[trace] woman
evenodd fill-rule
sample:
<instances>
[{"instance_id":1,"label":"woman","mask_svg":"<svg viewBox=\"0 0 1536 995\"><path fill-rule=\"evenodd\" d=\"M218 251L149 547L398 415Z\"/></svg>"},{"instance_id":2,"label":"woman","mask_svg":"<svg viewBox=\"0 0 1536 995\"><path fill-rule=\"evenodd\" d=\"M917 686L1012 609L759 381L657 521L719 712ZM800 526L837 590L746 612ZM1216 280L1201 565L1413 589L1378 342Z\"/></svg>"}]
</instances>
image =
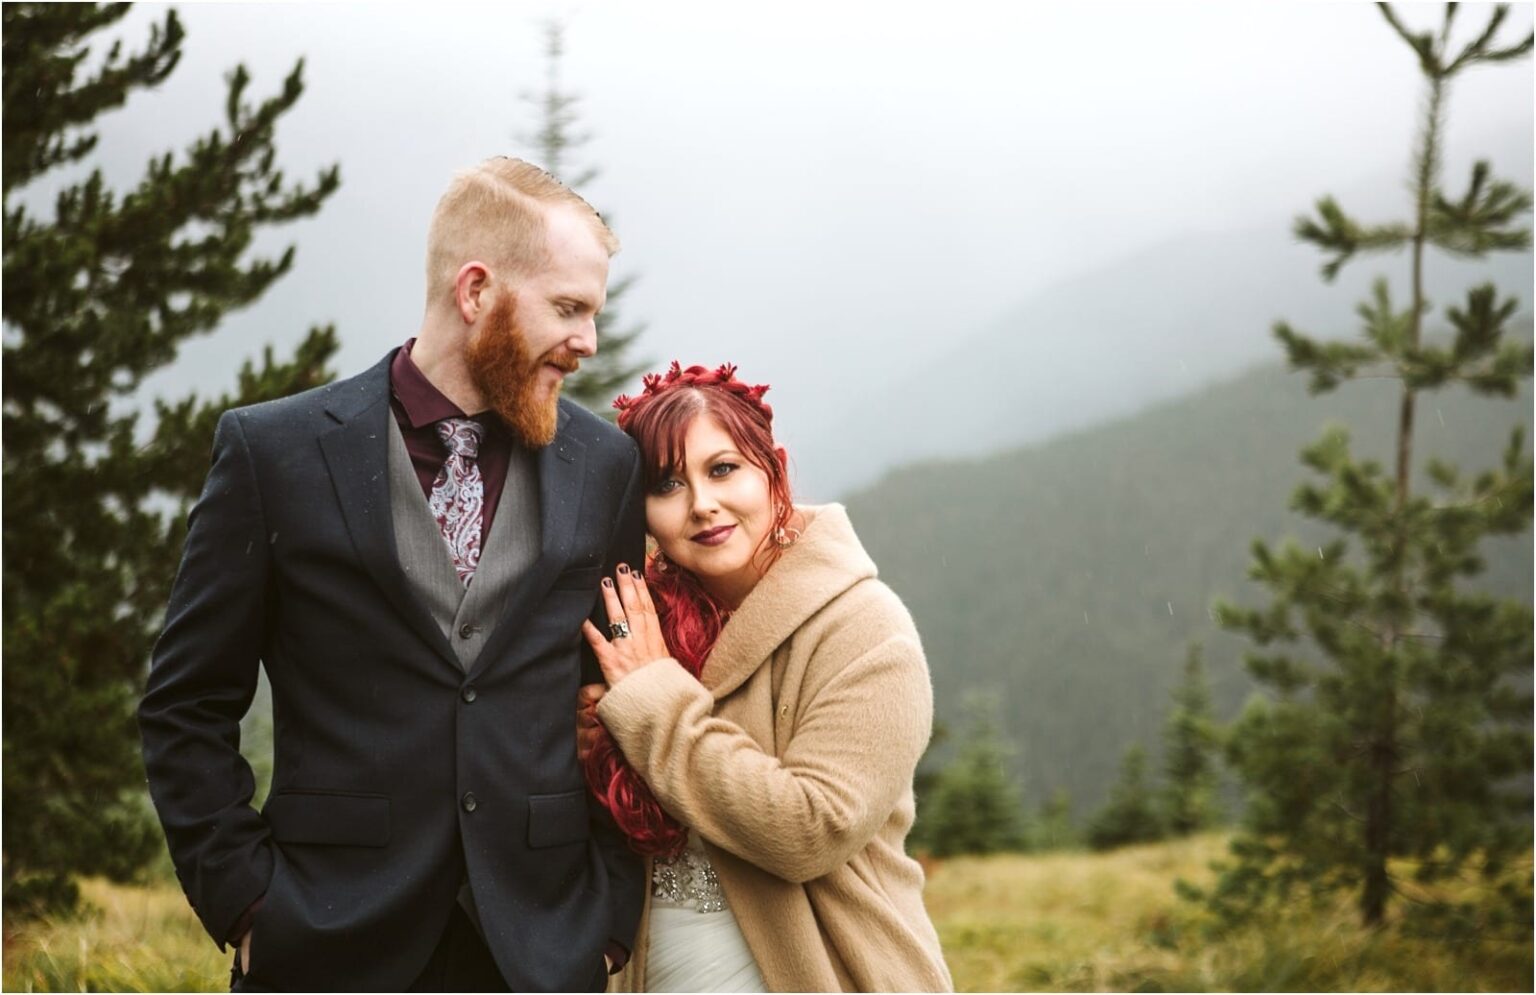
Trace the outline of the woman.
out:
<instances>
[{"instance_id":1,"label":"woman","mask_svg":"<svg viewBox=\"0 0 1536 995\"><path fill-rule=\"evenodd\" d=\"M882 584L840 505L796 508L790 501L784 451L774 445L765 388L737 381L732 367L680 369L675 362L666 376L648 375L642 396L618 399L619 423L640 445L647 492L646 521L658 548L642 575L623 566L602 584L611 638L588 622L584 628L609 685L594 710L584 708L583 762L590 782L637 850L651 857L648 908L621 986L639 990L951 990L952 982L921 899L923 873L902 847L915 813L911 777L931 733L931 685L915 627L897 597Z\"/></svg>"}]
</instances>

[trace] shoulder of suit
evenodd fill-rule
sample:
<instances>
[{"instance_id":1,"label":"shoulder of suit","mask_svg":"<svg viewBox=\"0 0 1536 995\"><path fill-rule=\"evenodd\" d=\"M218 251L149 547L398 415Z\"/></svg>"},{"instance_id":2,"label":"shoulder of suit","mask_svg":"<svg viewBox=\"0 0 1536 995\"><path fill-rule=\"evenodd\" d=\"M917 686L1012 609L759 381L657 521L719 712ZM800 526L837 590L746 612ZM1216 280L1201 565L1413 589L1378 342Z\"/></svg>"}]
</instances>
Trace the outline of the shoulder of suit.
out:
<instances>
[{"instance_id":1,"label":"shoulder of suit","mask_svg":"<svg viewBox=\"0 0 1536 995\"><path fill-rule=\"evenodd\" d=\"M281 425L289 427L311 421L332 420L327 414L340 412L350 415L387 400L389 395L389 366L397 350L392 349L373 365L351 376L326 383L288 396L230 409L244 424Z\"/></svg>"},{"instance_id":2,"label":"shoulder of suit","mask_svg":"<svg viewBox=\"0 0 1536 995\"><path fill-rule=\"evenodd\" d=\"M337 423L326 414L347 391L360 389L361 375L339 380L284 397L228 409L225 416L237 418L247 437L254 431L264 436L271 434L285 435L295 432L311 432Z\"/></svg>"},{"instance_id":3,"label":"shoulder of suit","mask_svg":"<svg viewBox=\"0 0 1536 995\"><path fill-rule=\"evenodd\" d=\"M626 454L633 452L635 448L633 440L610 422L570 399L562 397L559 402L560 408L569 418L565 431L584 445L615 449Z\"/></svg>"}]
</instances>

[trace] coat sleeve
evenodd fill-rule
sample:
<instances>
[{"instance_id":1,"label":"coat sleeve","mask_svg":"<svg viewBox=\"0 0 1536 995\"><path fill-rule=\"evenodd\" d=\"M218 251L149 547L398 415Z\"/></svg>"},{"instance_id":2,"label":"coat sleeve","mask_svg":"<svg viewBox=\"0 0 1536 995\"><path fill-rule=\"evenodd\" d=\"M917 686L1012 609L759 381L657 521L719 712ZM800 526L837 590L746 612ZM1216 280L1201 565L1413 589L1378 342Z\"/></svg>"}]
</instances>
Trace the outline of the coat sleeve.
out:
<instances>
[{"instance_id":1,"label":"coat sleeve","mask_svg":"<svg viewBox=\"0 0 1536 995\"><path fill-rule=\"evenodd\" d=\"M240 724L254 697L265 634L270 555L254 467L239 414L227 411L218 422L211 469L201 496L191 512L187 539L138 715L147 779L179 880L207 932L223 947L241 914L266 891L274 858L267 823L250 805L255 789L254 773L239 752Z\"/></svg>"},{"instance_id":2,"label":"coat sleeve","mask_svg":"<svg viewBox=\"0 0 1536 995\"><path fill-rule=\"evenodd\" d=\"M933 691L920 647L910 635L892 636L839 669L804 706L780 757L768 752L736 724L714 716L712 695L671 657L651 662L620 681L601 699L599 716L664 808L713 843L779 877L799 884L832 872L869 843L908 789L931 731Z\"/></svg>"},{"instance_id":3,"label":"coat sleeve","mask_svg":"<svg viewBox=\"0 0 1536 995\"><path fill-rule=\"evenodd\" d=\"M633 852L608 811L591 793L586 792L593 833L609 877L611 912L610 939L632 952L643 906L645 881L643 861ZM617 526L603 565L603 575L611 578L620 562L636 568L644 562L644 497L641 485L642 476L638 450L631 444L629 448L631 456L627 481L619 507ZM602 683L603 677L595 656L585 639L581 639L583 683ZM606 613L601 598L596 598L591 620L606 631Z\"/></svg>"}]
</instances>

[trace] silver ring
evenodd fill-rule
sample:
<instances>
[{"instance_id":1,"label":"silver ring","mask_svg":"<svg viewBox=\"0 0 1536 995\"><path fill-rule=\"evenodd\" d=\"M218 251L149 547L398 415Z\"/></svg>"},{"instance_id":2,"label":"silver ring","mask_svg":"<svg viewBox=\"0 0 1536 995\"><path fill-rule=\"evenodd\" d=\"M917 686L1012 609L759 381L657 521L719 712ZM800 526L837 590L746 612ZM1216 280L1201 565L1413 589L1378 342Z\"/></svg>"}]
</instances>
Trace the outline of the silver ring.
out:
<instances>
[{"instance_id":1,"label":"silver ring","mask_svg":"<svg viewBox=\"0 0 1536 995\"><path fill-rule=\"evenodd\" d=\"M630 637L630 629L627 620L617 620L609 623L610 634L613 639L620 639Z\"/></svg>"}]
</instances>

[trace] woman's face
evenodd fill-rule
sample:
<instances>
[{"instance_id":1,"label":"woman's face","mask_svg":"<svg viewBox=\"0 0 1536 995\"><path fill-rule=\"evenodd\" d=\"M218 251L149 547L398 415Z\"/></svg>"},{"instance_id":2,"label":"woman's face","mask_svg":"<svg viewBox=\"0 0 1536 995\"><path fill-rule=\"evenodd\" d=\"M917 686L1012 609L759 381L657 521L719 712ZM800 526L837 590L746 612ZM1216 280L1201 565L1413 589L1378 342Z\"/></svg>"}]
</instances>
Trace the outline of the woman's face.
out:
<instances>
[{"instance_id":1,"label":"woman's face","mask_svg":"<svg viewBox=\"0 0 1536 995\"><path fill-rule=\"evenodd\" d=\"M729 608L737 607L761 576L753 557L774 520L767 473L746 459L726 430L707 412L694 419L685 436L686 463L653 487L646 500L647 527L668 560L698 576L706 591Z\"/></svg>"}]
</instances>

